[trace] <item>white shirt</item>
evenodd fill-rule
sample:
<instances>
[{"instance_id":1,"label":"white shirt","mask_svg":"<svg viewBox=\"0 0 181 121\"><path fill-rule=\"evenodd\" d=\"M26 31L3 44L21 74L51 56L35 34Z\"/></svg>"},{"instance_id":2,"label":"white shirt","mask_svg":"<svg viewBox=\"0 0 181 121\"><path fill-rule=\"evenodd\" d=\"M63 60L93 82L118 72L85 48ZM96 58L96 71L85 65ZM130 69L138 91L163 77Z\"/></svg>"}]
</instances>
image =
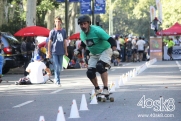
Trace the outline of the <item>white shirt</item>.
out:
<instances>
[{"instance_id":1,"label":"white shirt","mask_svg":"<svg viewBox=\"0 0 181 121\"><path fill-rule=\"evenodd\" d=\"M66 39L67 47L69 46L70 40Z\"/></svg>"},{"instance_id":2,"label":"white shirt","mask_svg":"<svg viewBox=\"0 0 181 121\"><path fill-rule=\"evenodd\" d=\"M132 39L132 49L137 49L136 44L136 39Z\"/></svg>"},{"instance_id":3,"label":"white shirt","mask_svg":"<svg viewBox=\"0 0 181 121\"><path fill-rule=\"evenodd\" d=\"M179 40L175 39L174 40L175 45L180 45L180 43L181 41L178 39Z\"/></svg>"},{"instance_id":4,"label":"white shirt","mask_svg":"<svg viewBox=\"0 0 181 121\"><path fill-rule=\"evenodd\" d=\"M43 62L39 61L34 61L36 62L32 62L28 65L27 69L30 70L29 78L30 78L31 83L43 83L44 81L43 72L42 72L45 68L46 70L46 66Z\"/></svg>"},{"instance_id":5,"label":"white shirt","mask_svg":"<svg viewBox=\"0 0 181 121\"><path fill-rule=\"evenodd\" d=\"M81 40L76 40L75 44L76 48L77 49L78 49L81 43Z\"/></svg>"},{"instance_id":6,"label":"white shirt","mask_svg":"<svg viewBox=\"0 0 181 121\"><path fill-rule=\"evenodd\" d=\"M117 46L117 50L121 50L120 47L120 41L118 40L116 40Z\"/></svg>"},{"instance_id":7,"label":"white shirt","mask_svg":"<svg viewBox=\"0 0 181 121\"><path fill-rule=\"evenodd\" d=\"M144 46L146 42L143 40L138 40L136 44L137 46L138 44L138 52L139 50L142 51L144 50Z\"/></svg>"}]
</instances>

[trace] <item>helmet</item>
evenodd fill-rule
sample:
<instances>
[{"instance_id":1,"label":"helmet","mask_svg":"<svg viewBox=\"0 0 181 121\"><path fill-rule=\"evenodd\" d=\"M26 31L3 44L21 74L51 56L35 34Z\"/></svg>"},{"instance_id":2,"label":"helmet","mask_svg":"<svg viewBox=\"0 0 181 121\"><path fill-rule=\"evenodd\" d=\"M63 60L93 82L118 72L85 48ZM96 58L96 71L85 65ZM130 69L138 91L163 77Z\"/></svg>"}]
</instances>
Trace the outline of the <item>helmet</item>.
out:
<instances>
[{"instance_id":1,"label":"helmet","mask_svg":"<svg viewBox=\"0 0 181 121\"><path fill-rule=\"evenodd\" d=\"M46 48L45 47L41 47L40 51L45 54L46 54Z\"/></svg>"},{"instance_id":2,"label":"helmet","mask_svg":"<svg viewBox=\"0 0 181 121\"><path fill-rule=\"evenodd\" d=\"M81 16L78 18L78 25L83 22L89 22L87 23L91 24L91 20L89 16L85 15Z\"/></svg>"}]
</instances>

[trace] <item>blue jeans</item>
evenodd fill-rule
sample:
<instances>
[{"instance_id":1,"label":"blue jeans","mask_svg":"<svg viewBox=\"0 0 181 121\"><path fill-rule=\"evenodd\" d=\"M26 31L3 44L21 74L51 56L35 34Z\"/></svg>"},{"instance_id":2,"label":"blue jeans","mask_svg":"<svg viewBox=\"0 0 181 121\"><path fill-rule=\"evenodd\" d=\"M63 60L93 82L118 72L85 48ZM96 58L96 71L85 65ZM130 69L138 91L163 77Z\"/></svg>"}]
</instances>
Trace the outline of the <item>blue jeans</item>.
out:
<instances>
[{"instance_id":1,"label":"blue jeans","mask_svg":"<svg viewBox=\"0 0 181 121\"><path fill-rule=\"evenodd\" d=\"M2 75L2 71L3 63L3 58L4 57L0 56L0 75Z\"/></svg>"},{"instance_id":2,"label":"blue jeans","mask_svg":"<svg viewBox=\"0 0 181 121\"><path fill-rule=\"evenodd\" d=\"M60 73L62 69L63 55L52 55L53 57L53 61L54 69L55 81L57 81L53 83L56 83L60 84Z\"/></svg>"}]
</instances>

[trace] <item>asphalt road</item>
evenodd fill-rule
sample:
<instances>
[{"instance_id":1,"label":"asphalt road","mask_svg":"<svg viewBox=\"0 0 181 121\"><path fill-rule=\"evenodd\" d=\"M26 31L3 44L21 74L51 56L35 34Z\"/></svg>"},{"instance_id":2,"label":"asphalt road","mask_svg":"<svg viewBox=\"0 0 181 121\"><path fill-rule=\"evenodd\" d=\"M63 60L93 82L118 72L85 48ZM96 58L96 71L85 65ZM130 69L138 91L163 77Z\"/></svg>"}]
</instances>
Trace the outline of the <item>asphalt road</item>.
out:
<instances>
[{"instance_id":1,"label":"asphalt road","mask_svg":"<svg viewBox=\"0 0 181 121\"><path fill-rule=\"evenodd\" d=\"M62 87L58 87L50 82L46 84L38 85L14 85L14 82L19 80L19 78L23 76L20 69L14 70L8 74L4 75L3 80L4 80L0 85L0 121L38 121L40 116L44 116L46 121L56 121L59 106L63 107L64 114L66 121L181 121L181 77L181 73L178 66L175 61L159 61L150 66L140 74L128 81L124 83L124 86L119 87L112 95L116 101L112 102L108 101L104 102L98 102L98 104L90 104L90 94L93 88L91 82L87 79L86 74L86 69L82 69L64 70L61 77ZM123 63L123 66L113 67L108 71L109 75L109 85L112 81L119 80L121 75L126 73L131 70L144 64L146 62L140 62L136 63ZM73 99L75 99L79 110L82 94L85 94L88 107L89 111L79 111L80 118L70 118L71 107ZM100 86L102 83L99 74L97 74Z\"/></svg>"}]
</instances>

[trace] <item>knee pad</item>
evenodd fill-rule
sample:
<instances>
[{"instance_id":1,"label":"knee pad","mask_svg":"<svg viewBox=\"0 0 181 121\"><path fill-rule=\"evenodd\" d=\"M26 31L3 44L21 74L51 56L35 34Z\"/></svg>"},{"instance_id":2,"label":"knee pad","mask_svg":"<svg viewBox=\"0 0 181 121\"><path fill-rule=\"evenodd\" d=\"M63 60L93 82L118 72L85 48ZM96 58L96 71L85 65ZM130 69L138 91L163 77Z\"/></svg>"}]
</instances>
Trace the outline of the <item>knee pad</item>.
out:
<instances>
[{"instance_id":1,"label":"knee pad","mask_svg":"<svg viewBox=\"0 0 181 121\"><path fill-rule=\"evenodd\" d=\"M96 69L94 68L88 68L87 73L87 77L91 80L95 78L96 76Z\"/></svg>"},{"instance_id":2,"label":"knee pad","mask_svg":"<svg viewBox=\"0 0 181 121\"><path fill-rule=\"evenodd\" d=\"M107 69L105 69L106 63L100 60L100 61L97 62L96 67L97 72L99 72L101 74L107 71Z\"/></svg>"}]
</instances>

